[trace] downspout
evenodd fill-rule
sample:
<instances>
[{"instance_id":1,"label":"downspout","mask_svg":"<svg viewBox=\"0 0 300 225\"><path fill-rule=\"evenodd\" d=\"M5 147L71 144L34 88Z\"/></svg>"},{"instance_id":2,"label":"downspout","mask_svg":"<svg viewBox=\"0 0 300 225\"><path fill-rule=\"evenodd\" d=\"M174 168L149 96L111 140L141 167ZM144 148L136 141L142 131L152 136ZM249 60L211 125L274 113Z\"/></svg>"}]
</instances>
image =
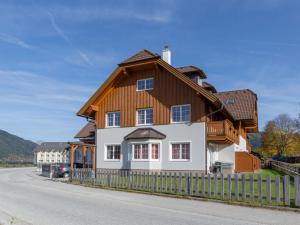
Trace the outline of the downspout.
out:
<instances>
[{"instance_id":1,"label":"downspout","mask_svg":"<svg viewBox=\"0 0 300 225\"><path fill-rule=\"evenodd\" d=\"M206 176L208 174L207 167L208 164L207 159L207 152L208 150L207 145L207 141L208 125L208 118L214 114L223 110L224 106L223 102L221 100L221 107L218 109L208 114L207 114L206 118L205 131L205 172Z\"/></svg>"}]
</instances>

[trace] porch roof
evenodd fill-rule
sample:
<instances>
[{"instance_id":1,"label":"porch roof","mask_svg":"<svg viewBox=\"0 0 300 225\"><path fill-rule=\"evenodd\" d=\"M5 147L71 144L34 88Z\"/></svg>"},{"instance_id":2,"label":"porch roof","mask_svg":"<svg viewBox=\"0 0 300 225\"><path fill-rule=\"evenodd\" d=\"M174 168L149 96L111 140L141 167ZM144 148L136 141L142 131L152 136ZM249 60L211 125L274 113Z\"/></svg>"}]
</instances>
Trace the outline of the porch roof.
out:
<instances>
[{"instance_id":1,"label":"porch roof","mask_svg":"<svg viewBox=\"0 0 300 225\"><path fill-rule=\"evenodd\" d=\"M136 139L162 139L166 138L166 135L152 128L138 128L124 137L125 140Z\"/></svg>"}]
</instances>

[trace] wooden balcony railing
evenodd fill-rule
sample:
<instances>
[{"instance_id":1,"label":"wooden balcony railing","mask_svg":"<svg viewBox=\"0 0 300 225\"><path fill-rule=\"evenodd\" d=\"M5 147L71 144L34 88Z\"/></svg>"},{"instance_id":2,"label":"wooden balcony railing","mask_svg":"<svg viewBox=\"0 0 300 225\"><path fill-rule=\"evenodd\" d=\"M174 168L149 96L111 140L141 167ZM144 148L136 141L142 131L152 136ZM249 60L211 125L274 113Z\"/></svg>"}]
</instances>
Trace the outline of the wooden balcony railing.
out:
<instances>
[{"instance_id":1,"label":"wooden balcony railing","mask_svg":"<svg viewBox=\"0 0 300 225\"><path fill-rule=\"evenodd\" d=\"M233 124L228 120L225 120L221 121L214 121L208 122L208 126L207 137L208 141L216 142L221 143L227 143L231 144L234 143L238 144L239 142L239 135L238 130L234 128Z\"/></svg>"}]
</instances>

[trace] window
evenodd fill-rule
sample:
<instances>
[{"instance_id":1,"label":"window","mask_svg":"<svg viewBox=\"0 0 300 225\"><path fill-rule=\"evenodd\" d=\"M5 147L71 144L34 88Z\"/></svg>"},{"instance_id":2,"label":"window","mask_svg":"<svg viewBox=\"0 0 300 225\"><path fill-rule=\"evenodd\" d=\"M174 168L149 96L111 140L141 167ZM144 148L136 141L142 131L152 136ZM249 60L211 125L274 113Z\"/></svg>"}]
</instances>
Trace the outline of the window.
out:
<instances>
[{"instance_id":1,"label":"window","mask_svg":"<svg viewBox=\"0 0 300 225\"><path fill-rule=\"evenodd\" d=\"M154 79L152 78L148 78L150 79L137 80L137 91L152 90L154 85Z\"/></svg>"},{"instance_id":2,"label":"window","mask_svg":"<svg viewBox=\"0 0 300 225\"><path fill-rule=\"evenodd\" d=\"M171 146L171 160L181 160L186 161L190 160L190 143L172 143Z\"/></svg>"},{"instance_id":3,"label":"window","mask_svg":"<svg viewBox=\"0 0 300 225\"><path fill-rule=\"evenodd\" d=\"M154 159L157 159L158 161L159 157L159 144L151 144L152 150L152 157L150 158Z\"/></svg>"},{"instance_id":4,"label":"window","mask_svg":"<svg viewBox=\"0 0 300 225\"><path fill-rule=\"evenodd\" d=\"M156 143L138 143L130 145L132 146L131 148L133 152L132 159L130 156L129 159L136 160L151 161L155 161L159 160L159 148L160 144Z\"/></svg>"},{"instance_id":5,"label":"window","mask_svg":"<svg viewBox=\"0 0 300 225\"><path fill-rule=\"evenodd\" d=\"M106 147L106 151L105 160L120 160L121 150L121 146L119 145L107 145Z\"/></svg>"},{"instance_id":6,"label":"window","mask_svg":"<svg viewBox=\"0 0 300 225\"><path fill-rule=\"evenodd\" d=\"M189 105L179 105L175 106L172 106L171 111L172 115L171 116L171 122L174 123L186 122L190 122L191 114L191 106Z\"/></svg>"},{"instance_id":7,"label":"window","mask_svg":"<svg viewBox=\"0 0 300 225\"><path fill-rule=\"evenodd\" d=\"M106 121L107 121L106 123L107 127L119 127L120 125L120 112L108 112L106 115Z\"/></svg>"},{"instance_id":8,"label":"window","mask_svg":"<svg viewBox=\"0 0 300 225\"><path fill-rule=\"evenodd\" d=\"M151 125L153 122L153 112L152 108L148 108L150 109L141 109L137 110L137 124L140 125Z\"/></svg>"}]
</instances>

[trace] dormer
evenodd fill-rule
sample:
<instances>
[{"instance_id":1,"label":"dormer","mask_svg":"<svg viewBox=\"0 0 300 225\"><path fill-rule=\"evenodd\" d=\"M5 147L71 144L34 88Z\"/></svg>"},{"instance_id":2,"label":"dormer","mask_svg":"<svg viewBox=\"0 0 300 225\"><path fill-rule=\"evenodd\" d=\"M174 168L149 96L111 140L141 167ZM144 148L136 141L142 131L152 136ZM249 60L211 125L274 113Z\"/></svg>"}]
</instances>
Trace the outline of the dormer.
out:
<instances>
[{"instance_id":1,"label":"dormer","mask_svg":"<svg viewBox=\"0 0 300 225\"><path fill-rule=\"evenodd\" d=\"M189 65L191 66L186 66L175 68L179 71L184 74L196 83L202 86L202 80L207 78L205 73L199 68L195 66L193 66Z\"/></svg>"}]
</instances>

